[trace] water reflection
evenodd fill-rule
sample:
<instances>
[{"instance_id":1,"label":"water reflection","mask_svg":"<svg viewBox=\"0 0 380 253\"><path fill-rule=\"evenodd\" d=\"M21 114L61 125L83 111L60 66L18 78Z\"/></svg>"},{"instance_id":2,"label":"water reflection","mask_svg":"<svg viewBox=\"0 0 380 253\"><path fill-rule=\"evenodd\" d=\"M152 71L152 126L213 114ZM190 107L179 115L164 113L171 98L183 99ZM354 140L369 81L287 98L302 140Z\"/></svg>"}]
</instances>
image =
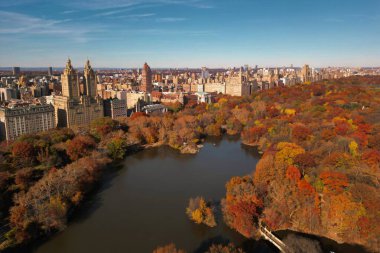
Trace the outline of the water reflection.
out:
<instances>
[{"instance_id":1,"label":"water reflection","mask_svg":"<svg viewBox=\"0 0 380 253\"><path fill-rule=\"evenodd\" d=\"M251 174L260 156L255 148L242 145L237 137L226 137L222 138L209 138L199 153L195 155L181 155L178 151L165 147L156 148L139 152L128 156L120 166L107 168L109 172L98 190L75 215L68 228L64 231L31 251L39 253L81 253L85 252L98 253L108 252L117 253L126 253L151 252L155 248L172 242L188 252L203 252L213 243L225 243L232 242L236 245L242 247L246 252L265 253L277 251L272 245L265 241L246 240L244 237L228 228L222 221L221 213L217 213L218 226L211 228L201 225L196 225L187 218L185 211L190 197L201 196L218 204L220 200L225 194L225 183L234 176ZM350 252L336 250L334 252Z\"/></svg>"},{"instance_id":2,"label":"water reflection","mask_svg":"<svg viewBox=\"0 0 380 253\"><path fill-rule=\"evenodd\" d=\"M64 252L151 252L155 247L172 242L189 252L200 252L212 242L233 242L237 245L242 244L245 240L242 236L231 230L224 225L220 213L218 217L219 226L212 228L195 224L188 220L185 211L189 198L201 195L208 199L218 202L225 195L225 183L233 176L251 174L258 159L256 154L243 149L237 137L222 138L209 138L197 155L182 155L177 151L167 147L163 147L146 150L130 155L123 163L123 168L116 170L108 175L98 192L86 203L67 229L33 251L38 253L53 252L57 253Z\"/></svg>"}]
</instances>

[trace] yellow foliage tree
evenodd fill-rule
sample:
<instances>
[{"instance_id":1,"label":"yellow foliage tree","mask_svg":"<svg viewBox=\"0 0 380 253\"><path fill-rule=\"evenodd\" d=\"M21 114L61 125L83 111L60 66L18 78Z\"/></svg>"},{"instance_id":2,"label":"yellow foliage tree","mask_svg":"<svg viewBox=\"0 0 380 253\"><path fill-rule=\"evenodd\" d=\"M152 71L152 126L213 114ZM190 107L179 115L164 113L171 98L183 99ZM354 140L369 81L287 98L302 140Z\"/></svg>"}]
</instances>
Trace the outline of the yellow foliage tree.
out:
<instances>
[{"instance_id":1,"label":"yellow foliage tree","mask_svg":"<svg viewBox=\"0 0 380 253\"><path fill-rule=\"evenodd\" d=\"M294 159L297 155L305 153L305 150L301 147L298 145L294 143L285 142L281 142L277 144L277 148L278 152L276 154L276 162L284 163L287 165L293 165L294 161Z\"/></svg>"},{"instance_id":2,"label":"yellow foliage tree","mask_svg":"<svg viewBox=\"0 0 380 253\"><path fill-rule=\"evenodd\" d=\"M195 223L200 224L202 223L203 219L203 217L202 213L200 209L197 209L195 210L191 213L192 217L192 219Z\"/></svg>"},{"instance_id":3,"label":"yellow foliage tree","mask_svg":"<svg viewBox=\"0 0 380 253\"><path fill-rule=\"evenodd\" d=\"M286 109L285 108L284 113L289 116L294 116L296 114L296 110L294 109Z\"/></svg>"},{"instance_id":4,"label":"yellow foliage tree","mask_svg":"<svg viewBox=\"0 0 380 253\"><path fill-rule=\"evenodd\" d=\"M349 149L352 156L356 157L358 153L358 145L355 141L351 141L349 144Z\"/></svg>"},{"instance_id":5,"label":"yellow foliage tree","mask_svg":"<svg viewBox=\"0 0 380 253\"><path fill-rule=\"evenodd\" d=\"M204 199L203 197L198 197L194 199L190 199L188 209L187 207L186 212L191 220L198 224L204 223L205 224L211 227L217 226L216 225L216 223L212 208Z\"/></svg>"}]
</instances>

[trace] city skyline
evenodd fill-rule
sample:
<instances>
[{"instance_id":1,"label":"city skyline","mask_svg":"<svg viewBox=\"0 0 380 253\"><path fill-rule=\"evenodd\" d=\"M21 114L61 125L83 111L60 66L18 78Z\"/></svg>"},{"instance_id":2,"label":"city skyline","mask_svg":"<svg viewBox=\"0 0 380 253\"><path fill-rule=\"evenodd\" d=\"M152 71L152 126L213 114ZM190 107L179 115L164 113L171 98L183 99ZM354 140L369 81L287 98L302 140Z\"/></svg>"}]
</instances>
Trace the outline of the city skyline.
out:
<instances>
[{"instance_id":1,"label":"city skyline","mask_svg":"<svg viewBox=\"0 0 380 253\"><path fill-rule=\"evenodd\" d=\"M94 64L94 68L124 68L141 66L143 62L148 62L152 68L191 68L205 66L212 68L248 65L271 66L302 66L306 63L314 67L340 66L357 67L378 67L380 63L380 36L378 32L380 28L379 1L368 0L364 2L352 1L305 1L295 0L291 5L283 1L274 0L269 4L258 1L145 0L77 1L70 0L65 2L40 0L1 1L0 40L0 67L20 66L25 67L62 66L62 62L70 56L75 67L82 67L82 62L89 57Z\"/></svg>"}]
</instances>

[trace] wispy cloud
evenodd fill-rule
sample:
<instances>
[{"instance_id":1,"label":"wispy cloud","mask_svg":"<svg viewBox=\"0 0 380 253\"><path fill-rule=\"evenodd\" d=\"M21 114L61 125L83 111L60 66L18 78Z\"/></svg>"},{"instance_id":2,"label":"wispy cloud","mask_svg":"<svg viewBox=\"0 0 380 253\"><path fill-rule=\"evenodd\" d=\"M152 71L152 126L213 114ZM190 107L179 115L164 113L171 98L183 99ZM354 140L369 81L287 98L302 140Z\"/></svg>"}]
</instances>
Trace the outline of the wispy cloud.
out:
<instances>
[{"instance_id":1,"label":"wispy cloud","mask_svg":"<svg viewBox=\"0 0 380 253\"><path fill-rule=\"evenodd\" d=\"M212 36L216 35L216 33L212 31L204 30L188 30L168 29L140 29L136 30L131 29L123 31L123 32L127 34L135 34L144 35L157 36L155 35L173 36L177 35L193 37L204 36Z\"/></svg>"},{"instance_id":2,"label":"wispy cloud","mask_svg":"<svg viewBox=\"0 0 380 253\"><path fill-rule=\"evenodd\" d=\"M0 3L0 7L8 7L22 5L29 4L33 4L38 2L42 0L1 0Z\"/></svg>"},{"instance_id":3,"label":"wispy cloud","mask_svg":"<svg viewBox=\"0 0 380 253\"><path fill-rule=\"evenodd\" d=\"M154 16L157 14L153 13L145 13L143 14L136 14L128 15L125 17L136 18L141 18Z\"/></svg>"},{"instance_id":4,"label":"wispy cloud","mask_svg":"<svg viewBox=\"0 0 380 253\"><path fill-rule=\"evenodd\" d=\"M95 17L103 17L114 16L120 14L129 13L140 9L144 9L154 7L157 5L149 4L151 5L145 4L143 5L119 8L114 10L110 10L99 12L93 15ZM129 16L133 14L127 14ZM138 15L140 14L135 14ZM90 17L91 19L91 16Z\"/></svg>"},{"instance_id":5,"label":"wispy cloud","mask_svg":"<svg viewBox=\"0 0 380 253\"><path fill-rule=\"evenodd\" d=\"M67 10L60 13L64 14L70 14L78 12L78 10Z\"/></svg>"},{"instance_id":6,"label":"wispy cloud","mask_svg":"<svg viewBox=\"0 0 380 253\"><path fill-rule=\"evenodd\" d=\"M151 17L156 16L156 13L144 13L142 14L137 14L123 15L119 15L110 17L110 18L117 19L123 19L138 20L147 18Z\"/></svg>"},{"instance_id":7,"label":"wispy cloud","mask_svg":"<svg viewBox=\"0 0 380 253\"><path fill-rule=\"evenodd\" d=\"M96 10L116 9L121 8L132 7L146 4L161 5L181 5L190 6L195 8L206 9L212 8L214 7L204 0L106 0L108 1L100 0L94 0L90 1L84 0L75 0L75 6L82 8ZM67 2L71 3L70 4L74 2L72 0Z\"/></svg>"},{"instance_id":8,"label":"wispy cloud","mask_svg":"<svg viewBox=\"0 0 380 253\"><path fill-rule=\"evenodd\" d=\"M161 18L157 18L156 21L159 22L179 22L187 20L186 18L170 17L165 17Z\"/></svg>"},{"instance_id":9,"label":"wispy cloud","mask_svg":"<svg viewBox=\"0 0 380 253\"><path fill-rule=\"evenodd\" d=\"M48 19L39 18L19 13L3 11L0 11L0 16L2 17L0 20L0 34L5 34L9 36L14 36L41 35L62 36L73 40L77 42L86 42L86 34L96 30L92 30L88 27L81 26L79 28L72 24L69 24L72 19L64 19L60 20Z\"/></svg>"}]
</instances>

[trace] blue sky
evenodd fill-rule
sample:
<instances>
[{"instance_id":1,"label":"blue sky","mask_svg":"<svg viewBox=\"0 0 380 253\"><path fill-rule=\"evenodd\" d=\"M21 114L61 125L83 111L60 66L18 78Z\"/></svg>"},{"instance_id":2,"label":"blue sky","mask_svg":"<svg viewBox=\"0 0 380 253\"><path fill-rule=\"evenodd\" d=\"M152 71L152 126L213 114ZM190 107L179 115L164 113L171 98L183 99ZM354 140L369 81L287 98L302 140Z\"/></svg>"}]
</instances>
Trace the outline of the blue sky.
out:
<instances>
[{"instance_id":1,"label":"blue sky","mask_svg":"<svg viewBox=\"0 0 380 253\"><path fill-rule=\"evenodd\" d=\"M51 66L58 67L64 65L68 56L72 59L74 66L82 66L88 56L94 67L141 67L146 60L152 67L220 67L249 65L274 66L302 65L306 63L316 67L331 66L380 66L380 0L191 0L27 0L0 0L0 66L19 66L24 67Z\"/></svg>"}]
</instances>

